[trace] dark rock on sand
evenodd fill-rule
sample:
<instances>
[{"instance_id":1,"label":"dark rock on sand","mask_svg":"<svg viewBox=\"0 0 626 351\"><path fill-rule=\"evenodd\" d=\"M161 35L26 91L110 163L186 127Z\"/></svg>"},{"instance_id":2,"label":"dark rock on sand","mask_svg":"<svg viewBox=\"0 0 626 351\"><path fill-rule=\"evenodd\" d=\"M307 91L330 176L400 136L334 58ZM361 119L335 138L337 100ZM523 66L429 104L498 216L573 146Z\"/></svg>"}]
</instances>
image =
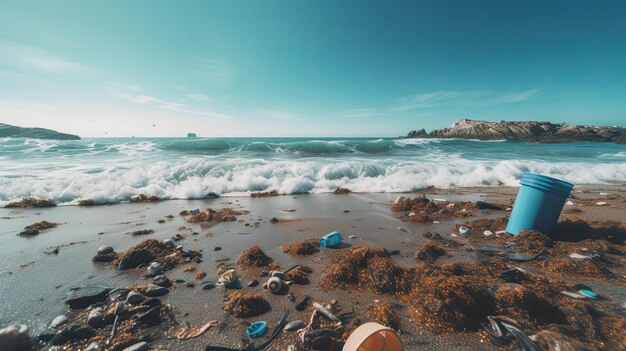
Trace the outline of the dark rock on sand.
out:
<instances>
[{"instance_id":1,"label":"dark rock on sand","mask_svg":"<svg viewBox=\"0 0 626 351\"><path fill-rule=\"evenodd\" d=\"M502 121L498 122L478 121L467 119L460 119L449 128L437 129L427 133L424 129L409 132L406 138L455 138L489 140L517 140L546 143L556 143L586 141L591 142L614 142L622 144L626 143L626 127L569 125L565 123L555 124L548 122L526 121Z\"/></svg>"},{"instance_id":2,"label":"dark rock on sand","mask_svg":"<svg viewBox=\"0 0 626 351\"><path fill-rule=\"evenodd\" d=\"M30 128L20 127L2 123L0 123L0 137L25 138L39 139L58 140L80 140L80 137L76 135L68 134L48 129L42 128Z\"/></svg>"},{"instance_id":3,"label":"dark rock on sand","mask_svg":"<svg viewBox=\"0 0 626 351\"><path fill-rule=\"evenodd\" d=\"M163 287L168 288L172 286L172 284L171 280L164 275L159 275L153 278L153 283L159 286Z\"/></svg>"},{"instance_id":4,"label":"dark rock on sand","mask_svg":"<svg viewBox=\"0 0 626 351\"><path fill-rule=\"evenodd\" d=\"M107 287L90 285L88 286L80 287L73 290L72 294L65 302L70 308L75 309L80 309L85 308L96 303L104 301L111 289Z\"/></svg>"},{"instance_id":5,"label":"dark rock on sand","mask_svg":"<svg viewBox=\"0 0 626 351\"><path fill-rule=\"evenodd\" d=\"M302 311L306 308L311 297L308 295L304 295L301 299L296 305L295 307L297 311Z\"/></svg>"},{"instance_id":6,"label":"dark rock on sand","mask_svg":"<svg viewBox=\"0 0 626 351\"><path fill-rule=\"evenodd\" d=\"M105 323L103 311L102 307L97 307L90 311L88 315L87 320L88 325L94 328L99 328L103 327L106 323Z\"/></svg>"},{"instance_id":7,"label":"dark rock on sand","mask_svg":"<svg viewBox=\"0 0 626 351\"><path fill-rule=\"evenodd\" d=\"M151 299L146 300L141 303L142 306L151 306L149 307L159 306L161 305L161 301L159 299L155 298L151 298Z\"/></svg>"},{"instance_id":8,"label":"dark rock on sand","mask_svg":"<svg viewBox=\"0 0 626 351\"><path fill-rule=\"evenodd\" d=\"M202 289L205 290L209 290L215 288L215 283L211 281L208 281L202 284Z\"/></svg>"},{"instance_id":9,"label":"dark rock on sand","mask_svg":"<svg viewBox=\"0 0 626 351\"><path fill-rule=\"evenodd\" d=\"M160 306L156 306L151 308L146 312L141 314L136 315L136 319L140 322L147 325L152 326L158 325L161 323L160 312Z\"/></svg>"},{"instance_id":10,"label":"dark rock on sand","mask_svg":"<svg viewBox=\"0 0 626 351\"><path fill-rule=\"evenodd\" d=\"M19 351L26 350L30 349L30 345L29 328L25 325L13 325L0 329L0 350L5 351Z\"/></svg>"},{"instance_id":11,"label":"dark rock on sand","mask_svg":"<svg viewBox=\"0 0 626 351\"><path fill-rule=\"evenodd\" d=\"M98 254L104 255L109 254L114 252L114 249L110 246L100 246L97 251L97 255Z\"/></svg>"},{"instance_id":12,"label":"dark rock on sand","mask_svg":"<svg viewBox=\"0 0 626 351\"><path fill-rule=\"evenodd\" d=\"M26 229L18 234L18 235L23 236L32 236L37 235L41 232L39 230L33 229Z\"/></svg>"},{"instance_id":13,"label":"dark rock on sand","mask_svg":"<svg viewBox=\"0 0 626 351\"><path fill-rule=\"evenodd\" d=\"M144 300L144 296L140 293L132 291L132 292L129 293L126 298L126 302L129 304L134 305L140 304Z\"/></svg>"},{"instance_id":14,"label":"dark rock on sand","mask_svg":"<svg viewBox=\"0 0 626 351\"><path fill-rule=\"evenodd\" d=\"M165 295L169 293L169 289L164 287L156 286L148 288L145 292L144 295L148 297L157 297Z\"/></svg>"},{"instance_id":15,"label":"dark rock on sand","mask_svg":"<svg viewBox=\"0 0 626 351\"><path fill-rule=\"evenodd\" d=\"M51 329L52 328L56 328L65 324L69 322L69 319L64 315L60 315L56 317L55 317L50 324Z\"/></svg>"},{"instance_id":16,"label":"dark rock on sand","mask_svg":"<svg viewBox=\"0 0 626 351\"><path fill-rule=\"evenodd\" d=\"M69 341L74 341L87 339L92 337L96 334L94 329L92 327L86 326L72 325L60 332L51 340L51 344L56 345L60 345L64 344Z\"/></svg>"},{"instance_id":17,"label":"dark rock on sand","mask_svg":"<svg viewBox=\"0 0 626 351\"><path fill-rule=\"evenodd\" d=\"M258 285L259 283L259 281L255 279L256 280L252 280L246 284L248 285L246 286L253 287L254 287Z\"/></svg>"}]
</instances>

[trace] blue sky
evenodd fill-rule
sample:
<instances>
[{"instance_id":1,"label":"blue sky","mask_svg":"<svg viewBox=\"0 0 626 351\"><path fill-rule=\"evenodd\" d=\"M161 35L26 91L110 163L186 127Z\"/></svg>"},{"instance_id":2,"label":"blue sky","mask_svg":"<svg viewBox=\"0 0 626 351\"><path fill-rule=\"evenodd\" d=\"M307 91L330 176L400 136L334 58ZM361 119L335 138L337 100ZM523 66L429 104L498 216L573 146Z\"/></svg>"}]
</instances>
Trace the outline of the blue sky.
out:
<instances>
[{"instance_id":1,"label":"blue sky","mask_svg":"<svg viewBox=\"0 0 626 351\"><path fill-rule=\"evenodd\" d=\"M414 129L446 127L460 117L489 120L544 120L559 122L626 126L626 5L619 1L293 1L4 1L0 13L0 122L29 126L43 126L87 136L180 136L192 131L204 136L397 136Z\"/></svg>"}]
</instances>

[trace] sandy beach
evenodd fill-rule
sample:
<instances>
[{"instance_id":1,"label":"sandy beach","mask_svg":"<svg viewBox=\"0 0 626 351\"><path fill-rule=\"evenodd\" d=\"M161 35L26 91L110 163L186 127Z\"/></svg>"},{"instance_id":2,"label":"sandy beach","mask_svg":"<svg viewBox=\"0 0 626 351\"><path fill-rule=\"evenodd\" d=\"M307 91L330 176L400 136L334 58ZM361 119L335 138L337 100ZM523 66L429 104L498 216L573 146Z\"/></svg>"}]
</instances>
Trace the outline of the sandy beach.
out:
<instances>
[{"instance_id":1,"label":"sandy beach","mask_svg":"<svg viewBox=\"0 0 626 351\"><path fill-rule=\"evenodd\" d=\"M268 278L259 278L260 272L268 269L236 267L243 284L242 290L260 294L269 302L272 310L258 317L236 318L224 312L225 292L221 286L207 291L201 288L202 281L216 281L219 262L225 259L236 261L243 249L256 245L284 269L300 263L311 267L310 284L289 286L289 292L297 300L305 294L325 304L334 299L342 312L354 312L353 320L370 321L365 309L376 300L393 302L401 321L399 331L407 350L437 350L453 348L458 350L497 349L487 338L484 331L435 333L421 327L410 314L408 303L392 295L366 291L320 288L319 283L334 255L341 251L366 246L400 251L392 258L399 266L414 267L419 261L414 258L416 249L429 240L423 234L430 232L449 237L459 223L480 218L498 218L508 214L504 211L476 211L472 217L451 219L435 224L404 223L390 207L399 195L408 197L421 196L453 202L478 200L496 203L513 203L517 188L498 188L430 189L411 194L372 193L287 195L258 198L229 197L206 200L176 200L147 203L87 207L69 206L27 209L0 209L0 294L5 302L0 305L0 324L22 323L30 326L32 335L49 332L48 323L58 315L65 314L71 319L81 315L80 310L68 310L63 301L68 297L68 289L89 284L119 287L150 283L145 268L119 270L107 263L91 263L99 246L109 245L120 253L147 239L165 240L179 234L184 238L176 244L202 253L202 263L182 264L164 273L171 279L179 280L161 300L163 304L170 304L177 323L189 322L193 327L216 319L220 324L197 338L179 341L172 338L180 326L162 324L144 331L152 349L199 350L210 344L239 348L247 346L251 341L245 334L246 324L258 320L266 320L271 331L285 311L290 311L289 320L309 321L312 308L297 312L288 296L271 294L260 285L250 288L245 284L253 278L263 282ZM582 205L566 206L561 218L622 222L626 207L625 184L607 186L576 187L573 201ZM545 275L550 279L557 278L573 284L584 283L607 299L596 303L623 310L626 299L623 259L620 255L621 265L610 269L618 278L609 280L598 277ZM335 229L343 234L344 245L339 249L323 249L309 256L291 256L281 251L280 245L310 238L318 238ZM207 225L187 223L179 211L228 208L250 211L237 217L237 221ZM432 264L440 265L456 262L476 262L480 256L464 247L446 248L447 253ZM281 334L269 350L286 350L288 345L295 345L297 350L306 350L295 332ZM59 223L57 227L44 230L38 235L30 237L17 236L25 226L43 220ZM194 272L182 271L189 266L207 273L207 277L196 281ZM152 234L133 236L131 232L145 229L155 230ZM194 282L196 287L187 287L185 282ZM600 201L608 202L607 206L597 206ZM278 223L271 223L272 218L280 219ZM581 211L568 211L574 206Z\"/></svg>"}]
</instances>

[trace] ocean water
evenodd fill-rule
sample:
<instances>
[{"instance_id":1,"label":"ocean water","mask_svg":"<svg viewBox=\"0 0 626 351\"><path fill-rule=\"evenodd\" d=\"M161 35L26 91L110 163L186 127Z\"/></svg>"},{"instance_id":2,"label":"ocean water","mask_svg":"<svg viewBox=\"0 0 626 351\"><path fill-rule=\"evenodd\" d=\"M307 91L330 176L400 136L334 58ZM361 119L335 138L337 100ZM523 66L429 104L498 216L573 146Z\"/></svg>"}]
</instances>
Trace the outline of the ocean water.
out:
<instances>
[{"instance_id":1,"label":"ocean water","mask_svg":"<svg viewBox=\"0 0 626 351\"><path fill-rule=\"evenodd\" d=\"M359 192L408 192L431 186L442 188L488 186L517 186L519 177L526 171L541 173L579 184L601 184L626 181L626 146L607 143L542 144L507 141L483 141L448 139L333 138L100 138L66 141L0 138L0 205L24 197L48 198L63 204L76 204L79 199L92 199L99 203L116 203L126 201L134 194L156 195L163 199L189 199L204 198L210 191L225 196L246 195L251 192L275 189L284 194L329 192L340 186Z\"/></svg>"}]
</instances>

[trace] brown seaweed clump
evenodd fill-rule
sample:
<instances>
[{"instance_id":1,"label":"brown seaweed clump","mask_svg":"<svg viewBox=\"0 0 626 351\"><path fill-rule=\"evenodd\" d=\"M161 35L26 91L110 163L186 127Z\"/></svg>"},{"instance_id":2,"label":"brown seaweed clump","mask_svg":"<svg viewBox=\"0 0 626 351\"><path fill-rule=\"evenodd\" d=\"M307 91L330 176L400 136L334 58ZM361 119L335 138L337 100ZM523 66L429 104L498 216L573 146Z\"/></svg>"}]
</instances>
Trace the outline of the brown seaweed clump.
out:
<instances>
[{"instance_id":1,"label":"brown seaweed clump","mask_svg":"<svg viewBox=\"0 0 626 351\"><path fill-rule=\"evenodd\" d=\"M441 201L432 201L423 196L414 198L400 198L392 205L391 210L398 212L404 212L401 218L403 221L426 224L431 223L436 220L445 220L455 218L460 218L472 216L472 211L476 208L475 204L468 202L461 202L453 203Z\"/></svg>"},{"instance_id":2,"label":"brown seaweed clump","mask_svg":"<svg viewBox=\"0 0 626 351\"><path fill-rule=\"evenodd\" d=\"M155 195L148 196L144 194L140 194L131 197L130 201L134 203L156 202L161 201L159 197Z\"/></svg>"},{"instance_id":3,"label":"brown seaweed clump","mask_svg":"<svg viewBox=\"0 0 626 351\"><path fill-rule=\"evenodd\" d=\"M347 194L351 193L351 190L347 188L339 187L338 187L332 192L335 194Z\"/></svg>"},{"instance_id":4,"label":"brown seaweed clump","mask_svg":"<svg viewBox=\"0 0 626 351\"><path fill-rule=\"evenodd\" d=\"M204 279L207 275L207 273L203 271L198 271L195 276L195 277L196 280L200 280Z\"/></svg>"},{"instance_id":5,"label":"brown seaweed clump","mask_svg":"<svg viewBox=\"0 0 626 351\"><path fill-rule=\"evenodd\" d=\"M514 283L507 283L500 286L496 292L495 297L497 302L498 314L505 315L519 321L526 321L536 326L555 323L559 324L565 322L565 314L561 311L556 303L548 301L544 292L539 289L528 288L524 286Z\"/></svg>"},{"instance_id":6,"label":"brown seaweed clump","mask_svg":"<svg viewBox=\"0 0 626 351\"><path fill-rule=\"evenodd\" d=\"M539 262L540 267L549 272L559 274L572 275L572 274L589 277L604 278L612 279L616 277L612 272L601 263L591 258L572 258L568 256L556 256L544 261Z\"/></svg>"},{"instance_id":7,"label":"brown seaweed clump","mask_svg":"<svg viewBox=\"0 0 626 351\"><path fill-rule=\"evenodd\" d=\"M394 260L390 258L389 252L382 248L360 247L349 250L343 250L335 256L336 262L327 267L319 283L322 288L329 290L333 288L371 290L381 293L388 293L392 294L405 293L411 289L414 272L410 269L404 268L397 265Z\"/></svg>"},{"instance_id":8,"label":"brown seaweed clump","mask_svg":"<svg viewBox=\"0 0 626 351\"><path fill-rule=\"evenodd\" d=\"M492 314L495 308L494 299L487 287L476 278L456 277L458 276L446 277L438 275L424 275L407 298L411 306L410 312L418 326L434 332L445 332L476 331L481 328L481 324L487 316Z\"/></svg>"},{"instance_id":9,"label":"brown seaweed clump","mask_svg":"<svg viewBox=\"0 0 626 351\"><path fill-rule=\"evenodd\" d=\"M23 229L28 230L43 230L51 228L58 226L58 223L50 222L44 220L44 221L37 222L27 226Z\"/></svg>"},{"instance_id":10,"label":"brown seaweed clump","mask_svg":"<svg viewBox=\"0 0 626 351\"><path fill-rule=\"evenodd\" d=\"M146 229L134 231L130 234L134 236L144 235L153 234L155 231L151 229Z\"/></svg>"},{"instance_id":11,"label":"brown seaweed clump","mask_svg":"<svg viewBox=\"0 0 626 351\"><path fill-rule=\"evenodd\" d=\"M266 254L258 245L256 245L242 250L241 254L236 263L245 267L266 267L273 263L273 259Z\"/></svg>"},{"instance_id":12,"label":"brown seaweed clump","mask_svg":"<svg viewBox=\"0 0 626 351\"><path fill-rule=\"evenodd\" d=\"M55 202L51 200L41 199L29 198L25 198L20 201L15 201L11 202L4 207L7 208L36 208L53 207L57 206Z\"/></svg>"},{"instance_id":13,"label":"brown seaweed clump","mask_svg":"<svg viewBox=\"0 0 626 351\"><path fill-rule=\"evenodd\" d=\"M263 197L278 196L279 194L277 190L269 190L271 191L259 192L253 192L251 193L251 197Z\"/></svg>"},{"instance_id":14,"label":"brown seaweed clump","mask_svg":"<svg viewBox=\"0 0 626 351\"><path fill-rule=\"evenodd\" d=\"M395 330L399 330L400 326L400 319L393 306L391 303L384 301L379 301L381 302L376 302L370 305L366 308L366 312L368 316L372 321L386 326Z\"/></svg>"},{"instance_id":15,"label":"brown seaweed clump","mask_svg":"<svg viewBox=\"0 0 626 351\"><path fill-rule=\"evenodd\" d=\"M177 250L173 247L169 246L158 240L153 239L149 239L142 242L123 253L118 254L113 263L117 265L120 270L129 269L138 267L139 265L151 263L153 261L159 262L164 270L171 269L179 264L193 261L198 262L202 256L200 252L192 250L185 251Z\"/></svg>"},{"instance_id":16,"label":"brown seaweed clump","mask_svg":"<svg viewBox=\"0 0 626 351\"><path fill-rule=\"evenodd\" d=\"M267 312L271 309L270 304L260 295L243 291L234 291L227 296L227 302L224 308L226 312L236 317L240 318L253 317L261 315Z\"/></svg>"},{"instance_id":17,"label":"brown seaweed clump","mask_svg":"<svg viewBox=\"0 0 626 351\"><path fill-rule=\"evenodd\" d=\"M298 267L288 272L287 275L294 283L298 284L302 284L302 285L311 283L310 282L308 276L309 274L313 272L313 270L308 266L298 266Z\"/></svg>"},{"instance_id":18,"label":"brown seaweed clump","mask_svg":"<svg viewBox=\"0 0 626 351\"><path fill-rule=\"evenodd\" d=\"M114 252L106 254L97 253L92 259L92 262L102 262L107 263L115 261L118 257L118 254Z\"/></svg>"},{"instance_id":19,"label":"brown seaweed clump","mask_svg":"<svg viewBox=\"0 0 626 351\"><path fill-rule=\"evenodd\" d=\"M281 247L282 252L294 256L309 255L315 253L319 251L320 244L318 239L306 239L283 245Z\"/></svg>"},{"instance_id":20,"label":"brown seaweed clump","mask_svg":"<svg viewBox=\"0 0 626 351\"><path fill-rule=\"evenodd\" d=\"M78 205L84 207L96 206L96 202L92 199L81 199L80 201L79 199Z\"/></svg>"},{"instance_id":21,"label":"brown seaweed clump","mask_svg":"<svg viewBox=\"0 0 626 351\"><path fill-rule=\"evenodd\" d=\"M214 210L209 208L205 211L201 211L196 214L192 214L190 218L186 221L189 223L211 223L228 222L232 222L237 220L237 216L243 214L243 212L236 211L232 209L228 208L224 208L219 210Z\"/></svg>"},{"instance_id":22,"label":"brown seaweed clump","mask_svg":"<svg viewBox=\"0 0 626 351\"><path fill-rule=\"evenodd\" d=\"M415 258L421 260L428 262L432 262L436 261L440 257L446 255L447 251L443 248L431 242L427 242L427 243L423 245L421 249L418 250L415 254Z\"/></svg>"},{"instance_id":23,"label":"brown seaweed clump","mask_svg":"<svg viewBox=\"0 0 626 351\"><path fill-rule=\"evenodd\" d=\"M543 248L547 247L548 248L553 246L553 240L542 233L537 231L527 230L522 230L519 234L514 236L511 241L516 245L523 246L529 249Z\"/></svg>"}]
</instances>

